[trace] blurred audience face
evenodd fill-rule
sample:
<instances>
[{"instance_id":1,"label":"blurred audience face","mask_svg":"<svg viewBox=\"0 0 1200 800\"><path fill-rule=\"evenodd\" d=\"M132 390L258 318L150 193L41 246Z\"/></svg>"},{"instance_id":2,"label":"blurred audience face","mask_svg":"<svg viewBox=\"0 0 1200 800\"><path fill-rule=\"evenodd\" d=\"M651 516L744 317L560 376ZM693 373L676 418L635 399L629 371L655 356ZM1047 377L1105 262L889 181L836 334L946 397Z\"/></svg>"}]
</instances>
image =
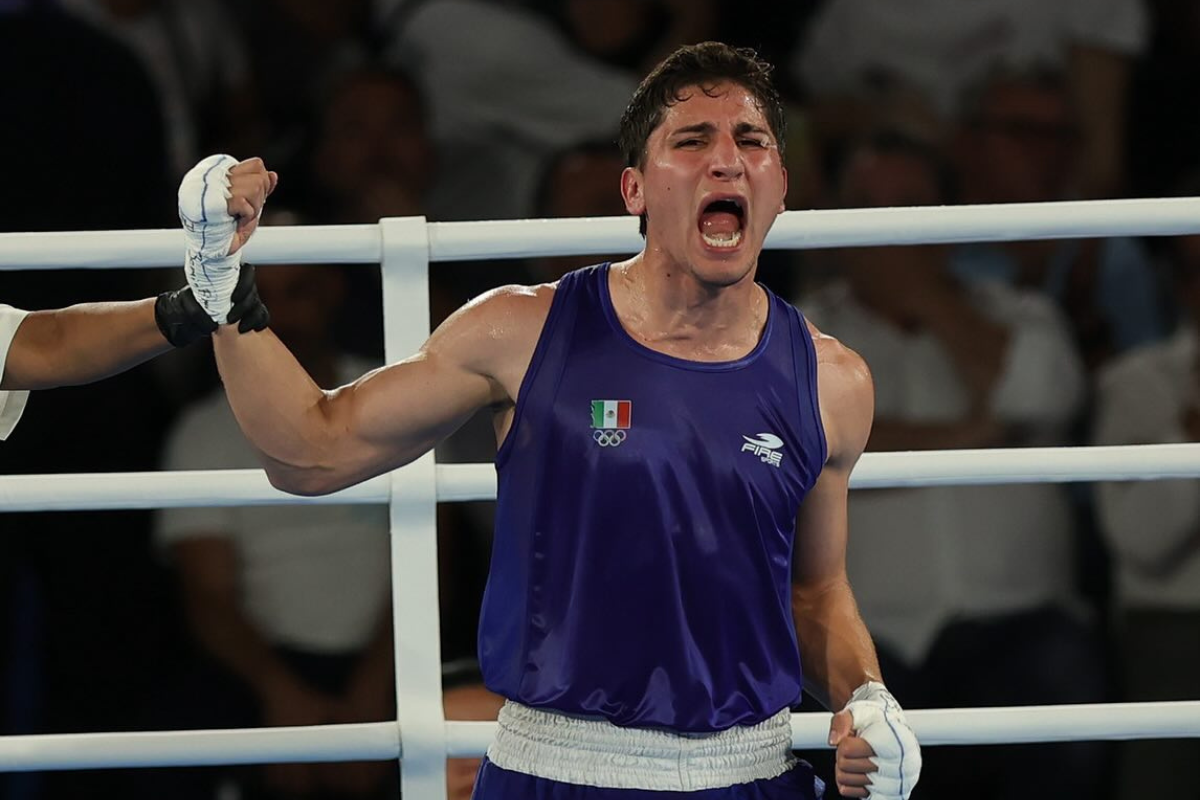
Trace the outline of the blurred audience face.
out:
<instances>
[{"instance_id":1,"label":"blurred audience face","mask_svg":"<svg viewBox=\"0 0 1200 800\"><path fill-rule=\"evenodd\" d=\"M960 156L964 182L973 194L972 201L993 203L1050 201L1062 199L1067 194L1075 166L1073 158L1076 142L1072 110L1064 88L1031 80L1012 79L996 83L985 92L976 117L962 133Z\"/></svg>"},{"instance_id":2,"label":"blurred audience face","mask_svg":"<svg viewBox=\"0 0 1200 800\"><path fill-rule=\"evenodd\" d=\"M283 342L300 356L328 346L331 327L342 302L344 291L342 276L336 268L316 265L263 265L256 270L256 279L259 292L270 313L270 327Z\"/></svg>"},{"instance_id":3,"label":"blurred audience face","mask_svg":"<svg viewBox=\"0 0 1200 800\"><path fill-rule=\"evenodd\" d=\"M350 76L341 84L328 106L323 120L315 170L322 187L342 208L347 221L373 222L382 216L418 215L423 209L423 198L432 180L434 151L427 133L422 105L416 87L404 78L373 71L363 71Z\"/></svg>"},{"instance_id":4,"label":"blurred audience face","mask_svg":"<svg viewBox=\"0 0 1200 800\"><path fill-rule=\"evenodd\" d=\"M654 0L567 0L565 11L566 22L576 43L588 53L603 59L620 61L628 56L629 51L643 46L657 25L662 14L661 4Z\"/></svg>"},{"instance_id":5,"label":"blurred audience face","mask_svg":"<svg viewBox=\"0 0 1200 800\"><path fill-rule=\"evenodd\" d=\"M545 179L538 213L543 216L556 218L567 217L624 216L626 212L620 189L621 175L625 166L622 158L615 148L612 152L586 149L566 154L556 161ZM569 271L596 263L595 256L564 256L539 260L535 266L539 278L549 281L556 280Z\"/></svg>"},{"instance_id":6,"label":"blurred audience face","mask_svg":"<svg viewBox=\"0 0 1200 800\"><path fill-rule=\"evenodd\" d=\"M860 301L882 313L903 318L911 295L933 282L944 281L944 248L934 245L845 248L838 253L838 261L843 267L854 292ZM851 156L844 170L839 188L840 206L847 208L892 207L939 205L944 199L933 166L918 156L902 152L883 152L865 148Z\"/></svg>"}]
</instances>

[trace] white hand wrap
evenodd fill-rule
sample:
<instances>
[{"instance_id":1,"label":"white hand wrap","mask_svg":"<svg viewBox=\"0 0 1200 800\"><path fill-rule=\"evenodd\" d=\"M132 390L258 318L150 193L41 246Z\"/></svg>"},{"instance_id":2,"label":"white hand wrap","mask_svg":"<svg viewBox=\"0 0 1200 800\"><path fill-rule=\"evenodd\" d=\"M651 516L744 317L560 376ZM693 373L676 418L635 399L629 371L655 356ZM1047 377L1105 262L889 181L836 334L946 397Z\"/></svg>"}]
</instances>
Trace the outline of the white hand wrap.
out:
<instances>
[{"instance_id":1,"label":"white hand wrap","mask_svg":"<svg viewBox=\"0 0 1200 800\"><path fill-rule=\"evenodd\" d=\"M242 251L228 255L237 227L237 219L228 213L227 201L231 195L228 171L239 162L230 155L213 155L202 160L183 177L178 194L178 209L187 243L185 266L186 277L196 299L212 319L219 324L225 324L232 305L231 297L238 280Z\"/></svg>"},{"instance_id":2,"label":"white hand wrap","mask_svg":"<svg viewBox=\"0 0 1200 800\"><path fill-rule=\"evenodd\" d=\"M871 775L870 800L907 800L918 780L922 763L919 744L905 717L903 710L895 699L880 682L868 682L855 690L846 706L852 717L855 734L871 746L876 755L871 761L879 768Z\"/></svg>"}]
</instances>

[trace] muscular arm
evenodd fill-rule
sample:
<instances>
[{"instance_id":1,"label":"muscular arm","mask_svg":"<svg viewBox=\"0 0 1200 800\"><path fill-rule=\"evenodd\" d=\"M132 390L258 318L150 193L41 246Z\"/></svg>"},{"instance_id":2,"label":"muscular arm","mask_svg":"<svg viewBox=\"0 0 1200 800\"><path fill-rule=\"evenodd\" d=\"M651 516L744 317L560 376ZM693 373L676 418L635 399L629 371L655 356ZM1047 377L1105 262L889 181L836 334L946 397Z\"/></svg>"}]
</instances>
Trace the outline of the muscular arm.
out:
<instances>
[{"instance_id":1,"label":"muscular arm","mask_svg":"<svg viewBox=\"0 0 1200 800\"><path fill-rule=\"evenodd\" d=\"M222 328L214 338L217 361L231 406L242 430L258 452L273 486L298 494L330 493L415 460L484 406L512 403L546 314L553 289L506 288L491 292L452 315L411 358L367 374L354 383L329 392L318 387L279 340L269 332L241 335L231 328Z\"/></svg>"},{"instance_id":2,"label":"muscular arm","mask_svg":"<svg viewBox=\"0 0 1200 800\"><path fill-rule=\"evenodd\" d=\"M31 312L22 321L11 344L0 385L3 390L43 389L91 382L123 371L171 348L157 327L154 311L155 299L149 298L140 301L80 304L61 309Z\"/></svg>"},{"instance_id":3,"label":"muscular arm","mask_svg":"<svg viewBox=\"0 0 1200 800\"><path fill-rule=\"evenodd\" d=\"M830 709L842 708L856 688L870 680L882 680L872 640L861 618L846 573L848 477L863 450L870 431L873 408L873 387L869 372L861 358L828 337L819 337L821 358L819 370L820 399L825 419L829 456L817 483L806 497L799 513L793 572L792 597L793 614L809 690Z\"/></svg>"}]
</instances>

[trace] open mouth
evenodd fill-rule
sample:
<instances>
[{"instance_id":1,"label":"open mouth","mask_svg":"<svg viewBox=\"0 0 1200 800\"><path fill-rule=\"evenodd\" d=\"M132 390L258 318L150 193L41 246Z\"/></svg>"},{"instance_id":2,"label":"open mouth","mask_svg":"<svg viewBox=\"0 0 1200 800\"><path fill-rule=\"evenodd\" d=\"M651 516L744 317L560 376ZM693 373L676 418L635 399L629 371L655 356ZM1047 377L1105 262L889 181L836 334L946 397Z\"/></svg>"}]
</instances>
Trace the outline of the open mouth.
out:
<instances>
[{"instance_id":1,"label":"open mouth","mask_svg":"<svg viewBox=\"0 0 1200 800\"><path fill-rule=\"evenodd\" d=\"M720 198L712 201L705 205L700 214L698 226L702 239L707 246L718 249L734 249L742 242L745 212L743 201L739 198Z\"/></svg>"}]
</instances>

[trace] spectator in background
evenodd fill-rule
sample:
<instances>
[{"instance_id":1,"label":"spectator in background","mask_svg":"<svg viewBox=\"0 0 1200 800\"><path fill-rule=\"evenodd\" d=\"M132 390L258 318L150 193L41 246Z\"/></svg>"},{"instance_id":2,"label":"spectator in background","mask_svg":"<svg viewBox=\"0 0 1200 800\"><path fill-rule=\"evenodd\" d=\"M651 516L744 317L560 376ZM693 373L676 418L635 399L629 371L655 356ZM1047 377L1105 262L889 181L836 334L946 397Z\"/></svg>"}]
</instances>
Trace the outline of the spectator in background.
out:
<instances>
[{"instance_id":1,"label":"spectator in background","mask_svg":"<svg viewBox=\"0 0 1200 800\"><path fill-rule=\"evenodd\" d=\"M1121 672L1122 700L1132 702L1194 700L1200 696L1200 482L1193 480L1158 480L1098 484L1097 509L1100 528L1110 548L1115 576L1115 615L1117 650ZM1108 366L1100 376L1093 444L1110 445L1200 442L1200 235L1176 238L1170 241L1174 285L1186 315L1175 335L1164 341L1132 351ZM1200 755L1200 741L1193 739L1125 742L1119 761L1118 797L1197 797L1189 771Z\"/></svg>"},{"instance_id":2,"label":"spectator in background","mask_svg":"<svg viewBox=\"0 0 1200 800\"><path fill-rule=\"evenodd\" d=\"M374 223L384 217L426 214L427 193L437 172L433 143L428 136L424 104L416 85L405 73L370 62L360 62L325 77L325 93L310 103L311 133L304 151L304 166L296 180L281 184L280 199L305 210L306 216L315 224L347 224ZM345 269L346 302L333 330L337 342L347 350L382 360L383 354L381 283L378 267L363 266ZM435 270L432 288L435 307L449 306L451 302Z\"/></svg>"},{"instance_id":3,"label":"spectator in background","mask_svg":"<svg viewBox=\"0 0 1200 800\"><path fill-rule=\"evenodd\" d=\"M258 101L252 87L246 48L233 16L226 13L219 0L58 0L61 7L68 13L115 37L135 53L154 82L168 135L170 161L168 167L172 176L181 176L205 153L216 150L257 151L265 138Z\"/></svg>"},{"instance_id":4,"label":"spectator in background","mask_svg":"<svg viewBox=\"0 0 1200 800\"><path fill-rule=\"evenodd\" d=\"M429 203L432 217L453 220L527 217L532 213L536 183L543 161L556 151L614 130L637 81L634 73L604 64L586 54L550 20L532 11L483 0L430 0L401 15L392 29L384 31L389 62L409 67L418 78L430 112L430 130L438 146L440 169Z\"/></svg>"},{"instance_id":5,"label":"spectator in background","mask_svg":"<svg viewBox=\"0 0 1200 800\"><path fill-rule=\"evenodd\" d=\"M311 109L315 98L323 93L326 76L338 73L361 61L371 51L370 0L221 0L235 22L243 40L254 44L249 50L250 69L261 103L267 129L265 157L272 163L289 165L288 174L296 174L295 164L301 159L312 118Z\"/></svg>"},{"instance_id":6,"label":"spectator in background","mask_svg":"<svg viewBox=\"0 0 1200 800\"><path fill-rule=\"evenodd\" d=\"M625 216L626 212L619 191L621 176L625 167L625 160L614 142L594 141L575 145L556 154L549 160L539 182L536 196L535 217L564 218ZM607 259L591 255L577 256L552 256L535 259L530 263L530 282L536 283L557 281L565 273Z\"/></svg>"},{"instance_id":7,"label":"spectator in background","mask_svg":"<svg viewBox=\"0 0 1200 800\"><path fill-rule=\"evenodd\" d=\"M845 141L874 122L901 117L935 135L950 128L959 114L958 102L965 88L980 81L995 68L1021 68L1037 63L1054 63L1064 70L1075 104L1071 125L1080 132L1079 188L1085 196L1110 196L1122 190L1124 175L1124 131L1127 87L1132 60L1143 50L1147 36L1143 0L977 0L967 3L956 0L831 0L818 12L795 51L792 71L816 105L815 116L824 141Z\"/></svg>"},{"instance_id":8,"label":"spectator in background","mask_svg":"<svg viewBox=\"0 0 1200 800\"><path fill-rule=\"evenodd\" d=\"M1045 292L1056 301L1068 319L1087 366L1094 368L1118 352L1162 338L1169 327L1162 303L1165 294L1150 259L1140 243L1126 236L1089 241L1050 240L968 245L955 250L953 270L964 279L986 278ZM1050 202L1074 197L1073 174L1079 138L1067 85L1058 71L1032 70L992 72L971 94L963 110L963 120L954 145L964 203Z\"/></svg>"},{"instance_id":9,"label":"spectator in background","mask_svg":"<svg viewBox=\"0 0 1200 800\"><path fill-rule=\"evenodd\" d=\"M129 725L129 711L155 673L157 656L171 647L169 603L150 549L150 511L5 513L0 541L0 664L7 689L0 703L0 716L8 733L57 733L124 730ZM0 192L0 230L44 231L166 227L174 223L163 118L155 88L140 61L125 45L47 3L6 2L0 6L0 144L5 154L6 191ZM0 472L6 474L153 470L162 434L174 410L154 371L144 366L91 385L45 391L27 409L19 428L0 448ZM78 270L0 272L0 299L21 308L54 308L76 303L140 298L156 293L144 271ZM41 800L124 798L120 770L4 775L2 792L37 782Z\"/></svg>"},{"instance_id":10,"label":"spectator in background","mask_svg":"<svg viewBox=\"0 0 1200 800\"><path fill-rule=\"evenodd\" d=\"M326 91L314 105L317 111L314 127L315 141L310 149L306 199L313 216L325 224L372 223L385 216L404 216L425 214L427 193L436 174L434 147L428 135L425 105L416 83L404 72L365 62L332 76Z\"/></svg>"},{"instance_id":11,"label":"spectator in background","mask_svg":"<svg viewBox=\"0 0 1200 800\"><path fill-rule=\"evenodd\" d=\"M310 209L311 219L322 224L373 223L384 217L426 215L428 194L440 170L428 129L425 102L416 83L403 71L365 60L326 77L323 99L314 104L313 138L306 151L306 173L287 196ZM474 655L474 636L490 541L490 511L480 511L481 504L444 504L439 507L439 558L445 655L467 656ZM345 349L382 359L382 291L378 267L353 267L343 270L349 299L334 326L336 339ZM497 270L479 270L458 263L436 265L430 272L431 318L435 326L468 297L498 283ZM494 451L494 436L488 432L485 440L491 442L484 451L469 445L484 428L490 431L490 421L481 415L454 438L462 447L449 443L438 450L441 460L487 461Z\"/></svg>"},{"instance_id":12,"label":"spectator in background","mask_svg":"<svg viewBox=\"0 0 1200 800\"><path fill-rule=\"evenodd\" d=\"M178 576L188 626L202 654L190 686L175 699L182 718L174 722L180 727L214 727L302 725L381 721L394 718L393 655L389 601L388 511L380 506L306 506L172 509L160 512L156 536L167 549ZM259 291L271 312L271 327L323 387L339 386L374 365L338 352L329 338L330 326L341 302L343 288L339 271L313 266L263 266L258 272ZM163 463L168 470L254 468L258 461L240 433L223 395L216 394L185 410L170 435ZM394 764L271 765L246 790L252 798L394 797ZM177 798L204 785L186 773L182 784L161 795Z\"/></svg>"},{"instance_id":13,"label":"spectator in background","mask_svg":"<svg viewBox=\"0 0 1200 800\"><path fill-rule=\"evenodd\" d=\"M566 35L585 53L610 65L635 72L639 76L644 75L678 46L716 38L721 7L713 0L564 0L534 0L530 5L557 22Z\"/></svg>"},{"instance_id":14,"label":"spectator in background","mask_svg":"<svg viewBox=\"0 0 1200 800\"><path fill-rule=\"evenodd\" d=\"M851 494L848 569L863 617L876 640L884 677L905 707L959 707L1100 701L1104 692L1101 652L1089 627L1070 612L1074 605L1071 509L1062 487L1051 484L864 490ZM1062 319L1047 298L999 283L963 282L952 275L945 246L851 248L835 253L845 276L805 302L812 323L860 353L873 370L876 394L875 420L868 451L974 448L1059 443L1084 400L1083 370ZM1088 744L929 749L919 794L928 800L957 797L970 785L972 800L1095 797L1103 785L1103 752ZM948 200L945 164L934 150L900 134L881 133L856 146L843 169L837 196L842 207L937 205Z\"/></svg>"}]
</instances>

